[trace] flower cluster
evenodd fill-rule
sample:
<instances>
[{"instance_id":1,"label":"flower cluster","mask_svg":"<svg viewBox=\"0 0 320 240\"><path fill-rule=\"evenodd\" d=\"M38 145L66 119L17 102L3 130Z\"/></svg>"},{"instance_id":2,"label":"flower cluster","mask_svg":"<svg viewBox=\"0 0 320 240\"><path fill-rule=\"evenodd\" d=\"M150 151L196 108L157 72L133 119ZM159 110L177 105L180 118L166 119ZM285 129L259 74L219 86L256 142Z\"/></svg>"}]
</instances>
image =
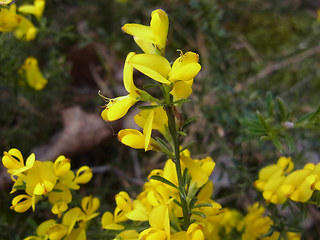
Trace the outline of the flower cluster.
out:
<instances>
[{"instance_id":1,"label":"flower cluster","mask_svg":"<svg viewBox=\"0 0 320 240\"><path fill-rule=\"evenodd\" d=\"M1 8L0 15L0 32L14 32L15 36L20 39L25 39L23 40L30 41L35 39L37 32L36 28L31 21L22 15L17 13L17 6L15 4L11 4L8 8ZM35 0L33 5L23 5L18 8L18 12L25 14L31 14L35 16L39 21L41 18L44 10L45 4L45 0ZM9 2L5 3L9 5Z\"/></svg>"},{"instance_id":2,"label":"flower cluster","mask_svg":"<svg viewBox=\"0 0 320 240\"><path fill-rule=\"evenodd\" d=\"M279 240L280 233L276 231L268 233L269 231L274 224L270 217L268 216L265 208L258 203L254 203L254 204L248 207L248 211L246 215L242 215L241 213L236 210L232 210L227 208L223 208L218 215L212 217L211 220L214 224L212 234L209 239L216 239L214 240L224 239L223 236L230 236L236 233L237 236L241 236L241 239L246 240L254 240L258 239L269 240ZM291 240L300 240L300 234L292 232L286 232L286 239Z\"/></svg>"},{"instance_id":3,"label":"flower cluster","mask_svg":"<svg viewBox=\"0 0 320 240\"><path fill-rule=\"evenodd\" d=\"M149 176L149 181L145 183L143 190L134 200L125 192L121 192L114 197L117 205L113 214L110 212L105 212L102 218L102 224L103 228L111 230L122 230L126 227L120 224L129 220L137 222L149 222L149 227L144 223L146 229L139 234L131 232L141 239L177 239L189 237L188 239L210 239L214 225L211 218L220 212L221 206L211 199L213 188L213 183L207 180L214 168L215 164L210 157L202 159L191 159L189 151L185 150L181 155L181 165L183 171L188 169L190 176L188 183L187 201L192 211L191 221L192 223L185 231L181 228L179 220L183 215L179 199L179 195L177 175L174 162L170 159L168 159L163 169L154 169ZM170 186L165 182L157 181L160 177L170 182ZM202 236L202 238L197 237Z\"/></svg>"},{"instance_id":4,"label":"flower cluster","mask_svg":"<svg viewBox=\"0 0 320 240\"><path fill-rule=\"evenodd\" d=\"M16 38L28 41L35 40L37 33L37 29L31 21L27 18L21 14L30 14L35 16L38 21L41 21L42 16L45 6L45 0L34 0L33 5L28 4L22 5L18 7L18 11L20 14L17 13L17 7L14 3L7 7L0 8L0 32L13 32ZM40 90L44 88L48 81L43 76L39 69L37 59L33 57L26 58L24 63L21 67L19 73L23 75L26 79L29 86L36 90ZM12 1L5 1L5 3L0 3L2 5L7 5Z\"/></svg>"},{"instance_id":5,"label":"flower cluster","mask_svg":"<svg viewBox=\"0 0 320 240\"><path fill-rule=\"evenodd\" d=\"M259 179L255 181L254 186L259 190L263 192L263 196L266 202L270 202L274 204L282 204L288 199L298 202L307 202L311 197L314 191L320 190L320 163L316 164L311 163L307 163L304 168L293 171L294 165L290 157L281 157L276 164L269 165L261 169L259 173Z\"/></svg>"},{"instance_id":6,"label":"flower cluster","mask_svg":"<svg viewBox=\"0 0 320 240\"><path fill-rule=\"evenodd\" d=\"M14 182L11 193L15 193L17 191L23 191L24 193L20 194L13 198L11 208L17 212L24 212L31 208L35 210L36 203L47 197L52 206L51 212L60 216L68 209L68 205L72 200L72 195L70 190L76 190L80 188L79 184L84 184L90 181L92 177L92 170L87 166L81 167L75 174L71 169L70 159L60 156L53 162L49 161L40 161L35 159L35 155L32 153L25 162L22 155L18 149L12 148L8 152L4 152L4 156L2 158L2 163L8 170L8 172Z\"/></svg>"},{"instance_id":7,"label":"flower cluster","mask_svg":"<svg viewBox=\"0 0 320 240\"><path fill-rule=\"evenodd\" d=\"M90 195L83 198L81 202L81 208L77 207L72 208L67 211L59 222L53 219L46 220L38 226L36 232L37 236L31 236L24 239L27 240L40 240L47 239L62 240L60 239L69 240L86 240L86 229L88 221L96 217L99 213L95 211L100 207L100 202L98 198L94 198Z\"/></svg>"}]
</instances>

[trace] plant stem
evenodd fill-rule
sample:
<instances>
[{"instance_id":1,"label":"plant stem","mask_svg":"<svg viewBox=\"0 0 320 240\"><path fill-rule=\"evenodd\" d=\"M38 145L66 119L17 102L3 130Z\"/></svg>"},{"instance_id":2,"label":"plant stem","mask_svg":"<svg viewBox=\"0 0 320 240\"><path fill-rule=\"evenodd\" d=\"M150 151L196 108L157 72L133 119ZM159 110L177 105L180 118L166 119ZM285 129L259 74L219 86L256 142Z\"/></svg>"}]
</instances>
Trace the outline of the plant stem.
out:
<instances>
[{"instance_id":1,"label":"plant stem","mask_svg":"<svg viewBox=\"0 0 320 240\"><path fill-rule=\"evenodd\" d=\"M170 96L170 92L166 89L164 89L165 100L165 104L164 108L166 112L168 119L168 126L172 139L174 158L173 160L176 166L176 169L179 186L179 192L181 205L183 213L184 224L183 225L184 231L185 229L186 231L190 224L190 215L191 215L188 207L187 198L185 188L185 183L183 179L181 168L180 159L180 147L179 136L176 127L175 117L173 111L172 97Z\"/></svg>"}]
</instances>

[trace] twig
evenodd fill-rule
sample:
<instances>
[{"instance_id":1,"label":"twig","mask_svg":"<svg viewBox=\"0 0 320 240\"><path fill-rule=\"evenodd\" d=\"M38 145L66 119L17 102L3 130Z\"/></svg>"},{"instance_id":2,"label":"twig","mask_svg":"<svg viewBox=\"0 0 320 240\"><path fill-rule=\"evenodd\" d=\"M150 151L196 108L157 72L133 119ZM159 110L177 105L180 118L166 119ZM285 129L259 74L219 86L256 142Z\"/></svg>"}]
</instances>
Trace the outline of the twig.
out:
<instances>
[{"instance_id":1,"label":"twig","mask_svg":"<svg viewBox=\"0 0 320 240\"><path fill-rule=\"evenodd\" d=\"M252 45L243 35L239 34L240 35L237 35L238 40L240 41L243 46L248 52L249 54L257 64L263 64L263 62L259 55L255 49Z\"/></svg>"},{"instance_id":2,"label":"twig","mask_svg":"<svg viewBox=\"0 0 320 240\"><path fill-rule=\"evenodd\" d=\"M320 46L316 46L292 57L288 58L276 63L271 63L269 64L257 74L249 78L246 83L242 84L243 85L236 89L239 91L240 90L246 89L249 85L253 84L259 80L277 71L290 65L292 65L300 62L305 59L314 55L318 53L320 53Z\"/></svg>"}]
</instances>

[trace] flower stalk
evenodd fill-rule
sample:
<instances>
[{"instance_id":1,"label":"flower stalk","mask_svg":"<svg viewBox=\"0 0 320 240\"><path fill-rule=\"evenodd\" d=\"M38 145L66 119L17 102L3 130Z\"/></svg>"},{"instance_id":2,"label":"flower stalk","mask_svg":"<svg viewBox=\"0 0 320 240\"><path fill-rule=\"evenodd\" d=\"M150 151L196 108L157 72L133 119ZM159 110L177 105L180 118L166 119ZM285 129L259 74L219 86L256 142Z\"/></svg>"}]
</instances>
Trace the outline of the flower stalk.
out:
<instances>
[{"instance_id":1,"label":"flower stalk","mask_svg":"<svg viewBox=\"0 0 320 240\"><path fill-rule=\"evenodd\" d=\"M173 154L174 158L173 160L175 164L176 168L177 176L179 187L178 187L180 199L181 206L183 214L183 229L185 230L189 227L190 223L190 218L191 214L188 207L187 198L185 187L185 183L183 179L181 168L180 157L180 146L179 135L176 128L176 123L173 108L174 107L173 102L172 96L170 96L170 92L165 90L167 90L166 86L164 86L164 90L163 92L165 95L165 103L164 108L166 112L168 119L168 127L172 138L172 142Z\"/></svg>"}]
</instances>

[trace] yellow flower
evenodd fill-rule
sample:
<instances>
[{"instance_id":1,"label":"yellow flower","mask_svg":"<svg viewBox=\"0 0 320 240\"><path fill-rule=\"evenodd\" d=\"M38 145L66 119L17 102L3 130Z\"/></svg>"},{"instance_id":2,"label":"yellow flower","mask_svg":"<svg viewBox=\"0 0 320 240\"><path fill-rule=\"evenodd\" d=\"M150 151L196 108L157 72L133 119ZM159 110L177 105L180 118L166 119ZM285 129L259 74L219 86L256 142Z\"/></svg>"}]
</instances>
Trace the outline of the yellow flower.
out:
<instances>
[{"instance_id":1,"label":"yellow flower","mask_svg":"<svg viewBox=\"0 0 320 240\"><path fill-rule=\"evenodd\" d=\"M54 172L57 177L65 176L70 170L71 166L70 161L71 160L65 157L66 156L61 155L55 160L54 165Z\"/></svg>"},{"instance_id":2,"label":"yellow flower","mask_svg":"<svg viewBox=\"0 0 320 240\"><path fill-rule=\"evenodd\" d=\"M168 123L168 120L167 115L162 106L158 106L158 107L149 110L149 109L140 110L140 112L136 115L135 115L134 119L138 126L139 126L142 128L143 128L150 113L152 110L154 113L154 117L152 127L152 129L155 129L159 131L163 136L167 135L166 131Z\"/></svg>"},{"instance_id":3,"label":"yellow flower","mask_svg":"<svg viewBox=\"0 0 320 240\"><path fill-rule=\"evenodd\" d=\"M0 32L12 32L18 25L21 20L20 16L16 14L16 6L17 5L13 4L8 8L10 9L1 8L0 13ZM7 2L9 1L5 1L3 2Z\"/></svg>"},{"instance_id":4,"label":"yellow flower","mask_svg":"<svg viewBox=\"0 0 320 240\"><path fill-rule=\"evenodd\" d=\"M132 210L126 213L125 212L125 217L126 217L131 220L136 221L147 221L149 218L149 213L145 205L139 200L134 200L132 203Z\"/></svg>"},{"instance_id":5,"label":"yellow flower","mask_svg":"<svg viewBox=\"0 0 320 240\"><path fill-rule=\"evenodd\" d=\"M75 178L73 182L78 185L79 184L84 184L88 183L91 179L93 175L92 173L92 169L87 166L82 166L77 170Z\"/></svg>"},{"instance_id":6,"label":"yellow flower","mask_svg":"<svg viewBox=\"0 0 320 240\"><path fill-rule=\"evenodd\" d=\"M208 182L210 176L215 166L215 164L212 158L208 157L204 159L196 161L182 153L181 156L181 161L188 170L188 171L192 178L191 177L191 182L195 184L197 188L199 188Z\"/></svg>"},{"instance_id":7,"label":"yellow flower","mask_svg":"<svg viewBox=\"0 0 320 240\"><path fill-rule=\"evenodd\" d=\"M41 19L45 6L45 1L43 0L34 0L34 4L33 5L27 4L23 5L18 8L18 11L25 14L31 14L35 15L38 19Z\"/></svg>"},{"instance_id":8,"label":"yellow flower","mask_svg":"<svg viewBox=\"0 0 320 240\"><path fill-rule=\"evenodd\" d=\"M22 195L19 195L14 198L13 198L11 207L10 208L17 212L24 212L28 210L33 204L33 198L31 196L24 194L20 194Z\"/></svg>"},{"instance_id":9,"label":"yellow flower","mask_svg":"<svg viewBox=\"0 0 320 240\"><path fill-rule=\"evenodd\" d=\"M188 52L176 59L172 66L172 67L167 59L161 56L150 54L138 54L134 56L129 60L129 64L130 64L139 71L158 82L168 85L172 84L173 88L171 94L177 99L186 98L190 95L192 91L191 86L192 88L193 78L197 75L201 68L201 65L198 63L199 59L199 55L193 52Z\"/></svg>"},{"instance_id":10,"label":"yellow flower","mask_svg":"<svg viewBox=\"0 0 320 240\"><path fill-rule=\"evenodd\" d=\"M190 240L204 240L205 238L204 239L203 228L205 228L201 225L196 223L193 223L188 227L187 232L187 238L185 239Z\"/></svg>"},{"instance_id":11,"label":"yellow flower","mask_svg":"<svg viewBox=\"0 0 320 240\"><path fill-rule=\"evenodd\" d=\"M259 179L254 182L254 186L259 190L263 192L263 196L266 201L276 204L281 204L288 198L282 189L282 184L285 179L285 175L291 172L294 166L294 165L290 157L280 157L277 162L277 164L273 164L262 168L259 172Z\"/></svg>"},{"instance_id":12,"label":"yellow flower","mask_svg":"<svg viewBox=\"0 0 320 240\"><path fill-rule=\"evenodd\" d=\"M122 28L122 30L129 34L134 36L134 40L138 45L145 53L154 54L163 54L165 50L167 34L168 32L169 22L167 14L161 9L157 9L152 12L150 26L147 26L133 23L129 24L125 24Z\"/></svg>"},{"instance_id":13,"label":"yellow flower","mask_svg":"<svg viewBox=\"0 0 320 240\"><path fill-rule=\"evenodd\" d=\"M115 240L138 240L139 238L139 233L135 230L125 230L118 234L116 238L113 239Z\"/></svg>"},{"instance_id":14,"label":"yellow flower","mask_svg":"<svg viewBox=\"0 0 320 240\"><path fill-rule=\"evenodd\" d=\"M259 206L259 203L255 203L255 204L249 207L247 215L243 218L243 220L237 225L238 231L243 231L242 238L244 240L254 240L259 239L262 235L267 233L270 228L271 224L272 226L272 221L268 216L264 216L265 210L262 206Z\"/></svg>"},{"instance_id":15,"label":"yellow flower","mask_svg":"<svg viewBox=\"0 0 320 240\"><path fill-rule=\"evenodd\" d=\"M311 196L313 192L312 186L312 182L311 182L307 180L311 180L307 177L311 176L315 168L315 166L313 163L309 163L302 169L294 171L287 176L283 182L281 190L285 193L287 197L294 201L304 202L308 201ZM318 173L319 172L319 168L317 168Z\"/></svg>"},{"instance_id":16,"label":"yellow flower","mask_svg":"<svg viewBox=\"0 0 320 240\"><path fill-rule=\"evenodd\" d=\"M56 221L52 219L42 222L37 228L36 231L37 236L31 236L24 239L25 240L39 240L48 239L49 235L46 232L52 227L56 224Z\"/></svg>"},{"instance_id":17,"label":"yellow flower","mask_svg":"<svg viewBox=\"0 0 320 240\"><path fill-rule=\"evenodd\" d=\"M30 41L35 39L37 32L37 30L31 22L26 18L20 15L19 14L20 19L19 23L15 29L14 33L16 38L23 39L27 41Z\"/></svg>"},{"instance_id":18,"label":"yellow flower","mask_svg":"<svg viewBox=\"0 0 320 240\"><path fill-rule=\"evenodd\" d=\"M169 211L168 206L165 204L154 207L150 214L149 219L150 228L149 228L145 230L140 233L139 238L141 240L151 240L155 239L162 240L169 240L170 238L170 228Z\"/></svg>"},{"instance_id":19,"label":"yellow flower","mask_svg":"<svg viewBox=\"0 0 320 240\"><path fill-rule=\"evenodd\" d=\"M36 90L40 90L44 88L48 81L43 76L39 69L37 59L33 57L28 57L25 61L21 69L25 71L27 80L28 85L33 88Z\"/></svg>"},{"instance_id":20,"label":"yellow flower","mask_svg":"<svg viewBox=\"0 0 320 240\"><path fill-rule=\"evenodd\" d=\"M46 195L53 190L57 180L56 176L54 175L53 168L53 164L54 163L46 161L48 162L35 161L35 162L32 168L28 170L27 174L26 191L29 195Z\"/></svg>"},{"instance_id":21,"label":"yellow flower","mask_svg":"<svg viewBox=\"0 0 320 240\"><path fill-rule=\"evenodd\" d=\"M154 139L151 138L152 129L154 116L154 112L152 110L145 122L143 129L143 133L137 130L133 129L124 129L120 131L119 130L118 137L119 141L128 146L138 149L144 149L145 151L150 150L156 150L157 148L156 149L157 144Z\"/></svg>"},{"instance_id":22,"label":"yellow flower","mask_svg":"<svg viewBox=\"0 0 320 240\"><path fill-rule=\"evenodd\" d=\"M95 211L99 208L100 204L100 202L98 198L94 197L90 196L87 196L82 199L81 204L82 209L86 216L85 222L91 219L96 217L99 213Z\"/></svg>"},{"instance_id":23,"label":"yellow flower","mask_svg":"<svg viewBox=\"0 0 320 240\"><path fill-rule=\"evenodd\" d=\"M0 0L0 5L7 5L11 3L13 1L11 0Z\"/></svg>"},{"instance_id":24,"label":"yellow flower","mask_svg":"<svg viewBox=\"0 0 320 240\"><path fill-rule=\"evenodd\" d=\"M48 194L48 198L49 202L53 205L52 208L51 212L58 215L58 217L61 217L63 212L65 212L68 208L68 202L69 204L72 200L72 195L68 187L61 183L57 183L53 189L57 191L52 191Z\"/></svg>"},{"instance_id":25,"label":"yellow flower","mask_svg":"<svg viewBox=\"0 0 320 240\"><path fill-rule=\"evenodd\" d=\"M24 172L33 167L35 160L35 156L33 153L28 157L26 161L26 166L24 163L23 157L21 153L18 149L13 148L8 151L9 152L4 152L4 156L2 158L2 162L4 166L8 169L8 173L12 175L19 175L19 174Z\"/></svg>"},{"instance_id":26,"label":"yellow flower","mask_svg":"<svg viewBox=\"0 0 320 240\"><path fill-rule=\"evenodd\" d=\"M124 86L126 90L129 94L125 96L121 96L113 99L104 98L109 101L109 102L106 107L102 112L101 114L102 118L106 121L113 121L122 118L135 103L139 101L141 90L137 89L133 81L133 68L132 66L128 64L128 62L135 54L136 53L132 52L127 55L124 67L123 74L123 78Z\"/></svg>"},{"instance_id":27,"label":"yellow flower","mask_svg":"<svg viewBox=\"0 0 320 240\"><path fill-rule=\"evenodd\" d=\"M0 14L0 32L12 32L14 31L15 36L18 38L25 38L26 41L29 41L35 39L37 31L37 30L31 22L26 18L18 14L16 14L16 5L12 4L9 9L1 9Z\"/></svg>"},{"instance_id":28,"label":"yellow flower","mask_svg":"<svg viewBox=\"0 0 320 240\"><path fill-rule=\"evenodd\" d=\"M114 220L114 217L112 213L110 212L105 212L102 217L101 223L103 228L105 229L114 230L120 230L124 229L124 226L121 225L116 223Z\"/></svg>"}]
</instances>

